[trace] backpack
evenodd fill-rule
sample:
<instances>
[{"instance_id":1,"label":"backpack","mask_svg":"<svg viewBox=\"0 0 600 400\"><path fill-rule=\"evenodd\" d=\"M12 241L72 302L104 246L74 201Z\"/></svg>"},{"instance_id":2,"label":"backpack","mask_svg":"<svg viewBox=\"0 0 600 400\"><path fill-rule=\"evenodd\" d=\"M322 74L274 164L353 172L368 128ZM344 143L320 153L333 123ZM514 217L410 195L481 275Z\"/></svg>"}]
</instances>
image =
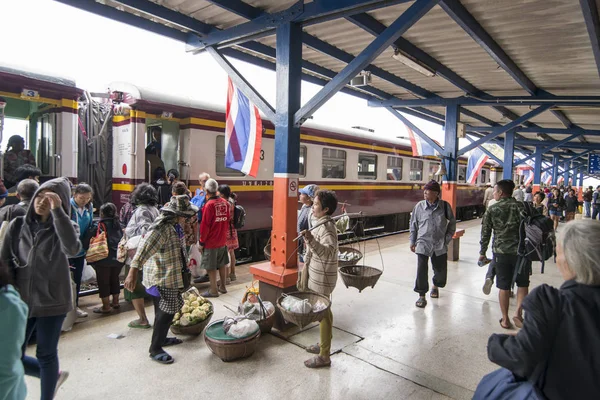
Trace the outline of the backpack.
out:
<instances>
[{"instance_id":1,"label":"backpack","mask_svg":"<svg viewBox=\"0 0 600 400\"><path fill-rule=\"evenodd\" d=\"M553 227L553 221L549 218L542 215L530 203L524 202L524 209L521 213L522 217L520 228L519 256L523 257L531 261L540 261L542 264L541 274L544 272L544 262L554 255L555 251L555 235Z\"/></svg>"},{"instance_id":2,"label":"backpack","mask_svg":"<svg viewBox=\"0 0 600 400\"><path fill-rule=\"evenodd\" d=\"M234 211L233 220L232 222L235 229L239 229L243 228L245 224L246 212L244 208L236 203L234 207Z\"/></svg>"}]
</instances>

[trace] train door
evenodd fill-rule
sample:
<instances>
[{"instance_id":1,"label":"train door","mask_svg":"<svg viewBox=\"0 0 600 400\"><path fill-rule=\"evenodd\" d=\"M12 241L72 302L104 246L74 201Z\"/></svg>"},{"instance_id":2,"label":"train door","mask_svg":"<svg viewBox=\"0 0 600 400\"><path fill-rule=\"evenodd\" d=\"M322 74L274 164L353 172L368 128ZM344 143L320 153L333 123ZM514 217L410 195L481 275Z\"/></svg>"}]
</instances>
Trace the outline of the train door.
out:
<instances>
[{"instance_id":1,"label":"train door","mask_svg":"<svg viewBox=\"0 0 600 400\"><path fill-rule=\"evenodd\" d=\"M43 176L47 176L54 177L60 174L60 169L59 165L60 159L56 152L56 119L57 113L43 113L37 119L35 134L35 140L37 152L36 157L36 162L41 171Z\"/></svg>"},{"instance_id":2,"label":"train door","mask_svg":"<svg viewBox=\"0 0 600 400\"><path fill-rule=\"evenodd\" d=\"M179 123L174 121L162 121L162 126L161 145L162 149L161 154L161 158L164 164L165 170L175 169L179 171L178 167L179 155Z\"/></svg>"}]
</instances>

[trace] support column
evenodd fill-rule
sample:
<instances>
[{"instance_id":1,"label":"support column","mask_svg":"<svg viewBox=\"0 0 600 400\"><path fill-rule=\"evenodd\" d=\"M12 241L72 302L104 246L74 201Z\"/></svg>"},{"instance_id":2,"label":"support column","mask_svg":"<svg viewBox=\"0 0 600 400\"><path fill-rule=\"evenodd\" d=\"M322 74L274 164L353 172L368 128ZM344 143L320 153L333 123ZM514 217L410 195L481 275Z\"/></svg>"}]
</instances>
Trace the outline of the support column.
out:
<instances>
[{"instance_id":1,"label":"support column","mask_svg":"<svg viewBox=\"0 0 600 400\"><path fill-rule=\"evenodd\" d=\"M577 195L579 200L579 201L583 201L583 196L584 186L583 188L584 173L583 169L579 172L578 191Z\"/></svg>"},{"instance_id":2,"label":"support column","mask_svg":"<svg viewBox=\"0 0 600 400\"><path fill-rule=\"evenodd\" d=\"M510 130L505 134L504 151L503 179L508 179L513 180L514 153L515 130Z\"/></svg>"},{"instance_id":3,"label":"support column","mask_svg":"<svg viewBox=\"0 0 600 400\"><path fill-rule=\"evenodd\" d=\"M552 179L552 186L556 186L557 185L558 177L559 156L555 154L554 156L553 154L553 160Z\"/></svg>"},{"instance_id":4,"label":"support column","mask_svg":"<svg viewBox=\"0 0 600 400\"><path fill-rule=\"evenodd\" d=\"M264 299L274 302L282 291L289 291L294 289L297 279L297 242L293 241L297 234L296 230L298 202L299 153L300 145L300 127L294 123L294 117L301 105L302 30L300 25L293 23L286 23L277 27L276 46L276 77L277 81L275 135L274 187L273 200L273 222L271 236L271 262L253 266L249 269L260 282L260 291Z\"/></svg>"},{"instance_id":5,"label":"support column","mask_svg":"<svg viewBox=\"0 0 600 400\"><path fill-rule=\"evenodd\" d=\"M563 184L565 187L565 188L569 186L570 172L570 163L569 161L565 161L563 166L564 170L563 177L564 179Z\"/></svg>"},{"instance_id":6,"label":"support column","mask_svg":"<svg viewBox=\"0 0 600 400\"><path fill-rule=\"evenodd\" d=\"M534 173L533 185L532 189L534 194L540 190L541 182L542 157L543 153L543 148L539 146L535 150Z\"/></svg>"},{"instance_id":7,"label":"support column","mask_svg":"<svg viewBox=\"0 0 600 400\"><path fill-rule=\"evenodd\" d=\"M457 105L450 105L446 107L445 132L445 142L444 147L445 153L445 157L444 161L447 173L442 185L442 198L450 204L455 215L456 215L457 195L458 155L458 146L457 129L459 118L460 107Z\"/></svg>"}]
</instances>

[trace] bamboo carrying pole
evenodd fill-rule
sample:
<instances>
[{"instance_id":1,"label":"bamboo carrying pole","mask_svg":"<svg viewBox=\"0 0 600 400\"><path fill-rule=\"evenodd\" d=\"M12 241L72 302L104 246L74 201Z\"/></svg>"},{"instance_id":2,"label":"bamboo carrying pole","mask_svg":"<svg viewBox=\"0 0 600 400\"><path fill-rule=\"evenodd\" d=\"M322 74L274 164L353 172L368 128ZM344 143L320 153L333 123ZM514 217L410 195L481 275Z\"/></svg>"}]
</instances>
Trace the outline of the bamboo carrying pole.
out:
<instances>
[{"instance_id":1,"label":"bamboo carrying pole","mask_svg":"<svg viewBox=\"0 0 600 400\"><path fill-rule=\"evenodd\" d=\"M352 213L344 214L337 216L331 218L335 221L340 219L345 216L346 216L350 218L355 217L364 217L364 214L361 212L357 213ZM312 231L318 227L328 222L327 220L316 225L308 230L308 231ZM300 234L300 235L296 237L293 241L295 242L304 235Z\"/></svg>"}]
</instances>

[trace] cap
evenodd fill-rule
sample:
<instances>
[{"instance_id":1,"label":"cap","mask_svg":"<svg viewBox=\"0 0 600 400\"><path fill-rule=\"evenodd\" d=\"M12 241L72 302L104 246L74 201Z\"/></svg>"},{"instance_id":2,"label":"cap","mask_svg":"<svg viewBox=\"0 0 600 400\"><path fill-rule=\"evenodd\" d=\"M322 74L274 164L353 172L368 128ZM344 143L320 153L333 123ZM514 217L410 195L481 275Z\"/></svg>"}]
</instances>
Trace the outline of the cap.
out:
<instances>
[{"instance_id":1,"label":"cap","mask_svg":"<svg viewBox=\"0 0 600 400\"><path fill-rule=\"evenodd\" d=\"M310 184L306 186L299 190L299 193L302 194L306 195L311 198L314 198L316 194L316 193L319 189L318 185L314 184Z\"/></svg>"}]
</instances>

